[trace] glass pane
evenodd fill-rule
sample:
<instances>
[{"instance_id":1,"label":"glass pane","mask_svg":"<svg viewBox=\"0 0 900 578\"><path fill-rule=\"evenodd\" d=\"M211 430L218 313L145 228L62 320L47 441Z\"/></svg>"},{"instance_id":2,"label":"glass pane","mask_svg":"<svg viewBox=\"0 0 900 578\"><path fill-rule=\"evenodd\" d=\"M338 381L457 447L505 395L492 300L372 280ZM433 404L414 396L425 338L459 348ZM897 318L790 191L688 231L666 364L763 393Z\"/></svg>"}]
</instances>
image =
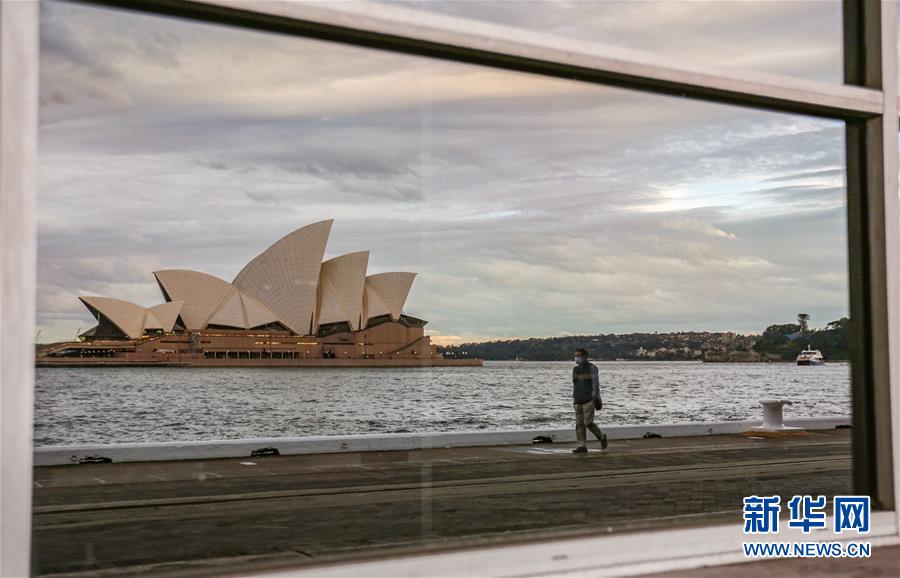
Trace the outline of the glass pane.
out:
<instances>
[{"instance_id":1,"label":"glass pane","mask_svg":"<svg viewBox=\"0 0 900 578\"><path fill-rule=\"evenodd\" d=\"M344 46L48 1L43 4L37 375L34 566L36 574L107 569L164 573L173 564L244 570L267 564L301 564L425 548L724 521L739 523L743 495L841 494L850 492L849 434L849 378L846 354L847 297L843 127L837 122L712 105ZM598 370L603 406L595 420L609 437L608 449L591 438L586 455L576 455L576 393L582 420L590 421L593 393L590 365L574 369L575 349L585 347ZM761 422L761 398L800 402L784 409L787 419L808 418L809 435L746 433ZM808 347L823 353L826 365L798 366L796 358Z\"/></svg>"},{"instance_id":2,"label":"glass pane","mask_svg":"<svg viewBox=\"0 0 900 578\"><path fill-rule=\"evenodd\" d=\"M842 84L842 28L841 1L835 0L770 2L765 0L736 1L604 0L587 0L575 2L557 2L550 0L476 0L400 1L384 0L390 4L549 34L564 38L641 50L698 64L757 71Z\"/></svg>"}]
</instances>

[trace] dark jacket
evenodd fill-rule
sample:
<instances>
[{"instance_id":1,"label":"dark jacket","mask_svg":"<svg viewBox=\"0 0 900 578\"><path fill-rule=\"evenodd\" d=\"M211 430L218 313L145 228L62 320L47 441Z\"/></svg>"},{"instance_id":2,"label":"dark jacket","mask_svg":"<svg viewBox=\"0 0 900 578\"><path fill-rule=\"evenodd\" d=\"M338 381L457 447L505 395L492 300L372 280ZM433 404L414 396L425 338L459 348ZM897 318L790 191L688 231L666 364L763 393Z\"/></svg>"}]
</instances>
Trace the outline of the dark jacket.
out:
<instances>
[{"instance_id":1,"label":"dark jacket","mask_svg":"<svg viewBox=\"0 0 900 578\"><path fill-rule=\"evenodd\" d=\"M589 362L585 362L575 366L573 370L573 401L577 404L582 404L590 402L600 396L599 387L599 372L597 367Z\"/></svg>"}]
</instances>

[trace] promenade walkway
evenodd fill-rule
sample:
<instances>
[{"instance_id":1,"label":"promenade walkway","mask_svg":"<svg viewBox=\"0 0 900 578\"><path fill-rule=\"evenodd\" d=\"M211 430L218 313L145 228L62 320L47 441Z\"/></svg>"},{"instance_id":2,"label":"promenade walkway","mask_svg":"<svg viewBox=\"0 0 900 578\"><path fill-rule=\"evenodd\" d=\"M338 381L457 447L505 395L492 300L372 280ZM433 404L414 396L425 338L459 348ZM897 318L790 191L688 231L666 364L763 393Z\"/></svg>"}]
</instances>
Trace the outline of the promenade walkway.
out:
<instances>
[{"instance_id":1,"label":"promenade walkway","mask_svg":"<svg viewBox=\"0 0 900 578\"><path fill-rule=\"evenodd\" d=\"M742 497L751 494L838 494L850 492L850 431L829 429L795 437L759 438L736 435L615 441L608 449L579 456L570 454L571 444L484 447L191 461L35 467L34 573L43 574L91 571L91 575L136 572L169 576L198 575L266 566L319 563L333 560L541 538L713 522L740 522Z\"/></svg>"}]
</instances>

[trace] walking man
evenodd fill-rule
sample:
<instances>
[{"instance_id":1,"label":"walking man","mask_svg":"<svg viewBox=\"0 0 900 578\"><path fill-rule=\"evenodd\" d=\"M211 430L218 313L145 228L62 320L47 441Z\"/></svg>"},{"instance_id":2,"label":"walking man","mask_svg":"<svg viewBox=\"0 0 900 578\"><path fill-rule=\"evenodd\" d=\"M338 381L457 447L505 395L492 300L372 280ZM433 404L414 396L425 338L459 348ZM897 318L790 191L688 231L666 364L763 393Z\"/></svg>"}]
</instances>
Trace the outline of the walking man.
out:
<instances>
[{"instance_id":1,"label":"walking man","mask_svg":"<svg viewBox=\"0 0 900 578\"><path fill-rule=\"evenodd\" d=\"M578 348L575 353L575 367L573 371L573 396L576 424L577 446L572 453L586 453L586 430L590 430L601 443L601 449L606 449L608 445L607 437L594 422L595 409L600 409L599 373L597 367L588 361L588 353L584 348Z\"/></svg>"}]
</instances>

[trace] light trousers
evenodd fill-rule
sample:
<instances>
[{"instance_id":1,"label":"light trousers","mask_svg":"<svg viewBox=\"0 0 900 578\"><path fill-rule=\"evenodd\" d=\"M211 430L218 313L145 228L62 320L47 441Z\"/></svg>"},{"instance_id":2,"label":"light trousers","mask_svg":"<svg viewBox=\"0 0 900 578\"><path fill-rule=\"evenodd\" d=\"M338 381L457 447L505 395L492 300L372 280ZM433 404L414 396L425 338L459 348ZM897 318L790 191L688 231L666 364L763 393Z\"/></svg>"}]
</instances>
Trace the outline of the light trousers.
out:
<instances>
[{"instance_id":1,"label":"light trousers","mask_svg":"<svg viewBox=\"0 0 900 578\"><path fill-rule=\"evenodd\" d=\"M590 430L597 439L601 440L602 436L602 432L598 426L594 423L595 409L594 400L581 404L574 404L575 415L576 419L576 434L577 442L579 447L586 447L586 431Z\"/></svg>"}]
</instances>

